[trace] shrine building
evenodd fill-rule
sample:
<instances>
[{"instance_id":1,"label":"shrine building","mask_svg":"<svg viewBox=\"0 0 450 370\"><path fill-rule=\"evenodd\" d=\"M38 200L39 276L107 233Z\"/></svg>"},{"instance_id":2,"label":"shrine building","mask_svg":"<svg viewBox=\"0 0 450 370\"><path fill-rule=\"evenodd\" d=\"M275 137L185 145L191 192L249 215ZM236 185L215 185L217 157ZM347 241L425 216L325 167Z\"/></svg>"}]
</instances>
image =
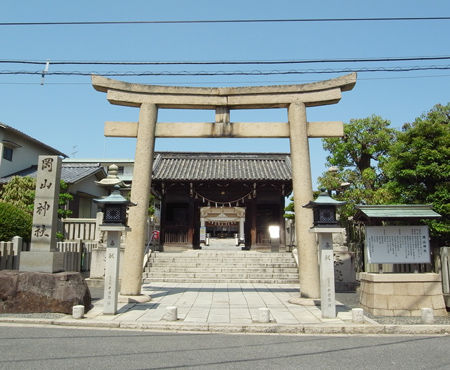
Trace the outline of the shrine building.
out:
<instances>
[{"instance_id":1,"label":"shrine building","mask_svg":"<svg viewBox=\"0 0 450 370\"><path fill-rule=\"evenodd\" d=\"M152 192L161 200L160 241L163 251L198 248L205 242L206 235L216 238L236 238L238 244L245 249L266 249L270 244L268 227L274 225L280 228L280 246L285 245L284 218L285 197L292 192L292 172L289 154L259 153L218 153L156 152L153 166Z\"/></svg>"}]
</instances>

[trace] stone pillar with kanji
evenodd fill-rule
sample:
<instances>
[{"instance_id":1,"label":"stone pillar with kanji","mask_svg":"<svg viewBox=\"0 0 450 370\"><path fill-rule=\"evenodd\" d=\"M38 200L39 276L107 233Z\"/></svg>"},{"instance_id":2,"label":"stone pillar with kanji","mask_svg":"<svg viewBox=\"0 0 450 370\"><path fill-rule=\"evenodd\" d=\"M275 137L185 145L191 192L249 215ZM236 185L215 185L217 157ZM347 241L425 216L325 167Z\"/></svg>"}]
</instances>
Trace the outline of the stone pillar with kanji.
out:
<instances>
[{"instance_id":1,"label":"stone pillar with kanji","mask_svg":"<svg viewBox=\"0 0 450 370\"><path fill-rule=\"evenodd\" d=\"M39 156L34 206L32 229L30 251L22 252L20 262L19 270L23 271L42 272L51 273L63 271L63 253L56 250L57 215L61 172L61 158L57 156Z\"/></svg>"}]
</instances>

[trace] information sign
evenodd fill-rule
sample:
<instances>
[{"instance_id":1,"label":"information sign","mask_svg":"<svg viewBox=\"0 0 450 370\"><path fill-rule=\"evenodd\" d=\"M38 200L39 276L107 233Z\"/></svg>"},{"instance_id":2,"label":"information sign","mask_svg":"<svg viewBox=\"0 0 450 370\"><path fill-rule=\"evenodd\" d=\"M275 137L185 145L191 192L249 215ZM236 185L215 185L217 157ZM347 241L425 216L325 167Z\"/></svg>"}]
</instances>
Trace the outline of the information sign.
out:
<instances>
[{"instance_id":1,"label":"information sign","mask_svg":"<svg viewBox=\"0 0 450 370\"><path fill-rule=\"evenodd\" d=\"M430 251L428 226L419 225L417 226L366 226L366 250L368 263L380 264L389 263L397 264L410 263L430 263Z\"/></svg>"}]
</instances>

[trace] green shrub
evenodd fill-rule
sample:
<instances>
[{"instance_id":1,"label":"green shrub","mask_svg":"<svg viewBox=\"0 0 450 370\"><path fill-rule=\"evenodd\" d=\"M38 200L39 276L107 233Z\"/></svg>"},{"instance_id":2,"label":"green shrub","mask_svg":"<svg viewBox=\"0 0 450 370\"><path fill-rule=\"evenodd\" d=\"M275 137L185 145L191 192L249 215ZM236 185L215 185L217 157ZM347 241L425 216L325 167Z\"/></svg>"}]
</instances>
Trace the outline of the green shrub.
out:
<instances>
[{"instance_id":1,"label":"green shrub","mask_svg":"<svg viewBox=\"0 0 450 370\"><path fill-rule=\"evenodd\" d=\"M0 202L0 241L9 241L12 237L16 236L20 236L25 240L29 241L31 237L32 223L32 216L20 209L9 203Z\"/></svg>"}]
</instances>

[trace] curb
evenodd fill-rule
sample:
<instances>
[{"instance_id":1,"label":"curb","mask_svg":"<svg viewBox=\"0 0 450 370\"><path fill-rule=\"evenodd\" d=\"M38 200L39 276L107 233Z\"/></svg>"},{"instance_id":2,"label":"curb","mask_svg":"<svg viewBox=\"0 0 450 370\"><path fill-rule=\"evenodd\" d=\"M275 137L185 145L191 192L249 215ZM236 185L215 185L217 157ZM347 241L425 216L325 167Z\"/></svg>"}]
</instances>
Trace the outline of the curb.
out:
<instances>
[{"instance_id":1,"label":"curb","mask_svg":"<svg viewBox=\"0 0 450 370\"><path fill-rule=\"evenodd\" d=\"M91 328L124 329L149 330L160 331L217 333L282 334L329 335L444 335L450 335L450 325L383 325L361 324L337 325L288 325L266 324L236 325L234 324L208 324L204 325L190 324L182 322L144 322L140 323L129 321L118 322L67 318L58 319L20 318L9 317L5 318L0 318L0 323L6 324L39 325L66 327Z\"/></svg>"}]
</instances>

